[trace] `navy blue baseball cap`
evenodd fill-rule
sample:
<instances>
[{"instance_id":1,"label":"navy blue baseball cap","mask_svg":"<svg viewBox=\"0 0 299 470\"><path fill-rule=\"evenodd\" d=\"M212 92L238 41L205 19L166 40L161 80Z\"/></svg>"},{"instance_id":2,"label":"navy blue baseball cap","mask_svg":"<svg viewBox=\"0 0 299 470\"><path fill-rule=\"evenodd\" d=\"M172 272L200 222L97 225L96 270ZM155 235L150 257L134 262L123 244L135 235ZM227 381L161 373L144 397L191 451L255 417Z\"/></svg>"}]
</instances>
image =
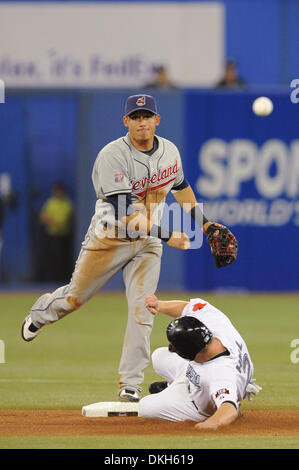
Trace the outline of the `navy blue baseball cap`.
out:
<instances>
[{"instance_id":1,"label":"navy blue baseball cap","mask_svg":"<svg viewBox=\"0 0 299 470\"><path fill-rule=\"evenodd\" d=\"M125 116L127 116L136 111L141 110L146 110L151 112L154 114L158 114L156 102L153 96L149 95L132 95L127 98L125 106Z\"/></svg>"}]
</instances>

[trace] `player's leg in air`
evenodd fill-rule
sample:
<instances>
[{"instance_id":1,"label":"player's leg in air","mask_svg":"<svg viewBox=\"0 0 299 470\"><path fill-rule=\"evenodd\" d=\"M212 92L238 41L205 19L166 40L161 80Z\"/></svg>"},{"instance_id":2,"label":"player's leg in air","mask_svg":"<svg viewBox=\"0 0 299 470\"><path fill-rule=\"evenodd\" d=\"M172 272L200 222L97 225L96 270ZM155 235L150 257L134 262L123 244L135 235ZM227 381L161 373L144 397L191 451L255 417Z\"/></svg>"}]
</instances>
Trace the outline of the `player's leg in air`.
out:
<instances>
[{"instance_id":1,"label":"player's leg in air","mask_svg":"<svg viewBox=\"0 0 299 470\"><path fill-rule=\"evenodd\" d=\"M68 314L76 310L81 306L89 299L119 271L134 255L133 244L125 241L120 244L117 239L111 239L107 238L94 240L87 238L87 242L83 245L76 263L72 278L69 284L58 288L54 292L45 294L39 297L31 309L29 314L25 319L22 326L22 336L25 341L31 341L38 335L43 327L59 320Z\"/></svg>"}]
</instances>

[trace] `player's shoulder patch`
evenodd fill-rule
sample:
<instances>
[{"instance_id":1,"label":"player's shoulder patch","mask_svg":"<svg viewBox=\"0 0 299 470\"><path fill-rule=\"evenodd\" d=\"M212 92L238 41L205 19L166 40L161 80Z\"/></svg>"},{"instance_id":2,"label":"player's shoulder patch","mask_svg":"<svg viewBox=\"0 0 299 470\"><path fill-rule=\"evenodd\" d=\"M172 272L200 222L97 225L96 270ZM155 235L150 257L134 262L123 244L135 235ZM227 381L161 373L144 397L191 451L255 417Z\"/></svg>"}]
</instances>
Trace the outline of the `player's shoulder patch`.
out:
<instances>
[{"instance_id":1,"label":"player's shoulder patch","mask_svg":"<svg viewBox=\"0 0 299 470\"><path fill-rule=\"evenodd\" d=\"M192 311L195 312L199 310L201 310L208 305L208 302L201 298L193 298L188 302L190 302L190 306Z\"/></svg>"},{"instance_id":2,"label":"player's shoulder patch","mask_svg":"<svg viewBox=\"0 0 299 470\"><path fill-rule=\"evenodd\" d=\"M199 302L195 304L194 303L192 310L193 311L195 312L196 311L203 309L207 304L208 303L203 303Z\"/></svg>"},{"instance_id":3,"label":"player's shoulder patch","mask_svg":"<svg viewBox=\"0 0 299 470\"><path fill-rule=\"evenodd\" d=\"M224 387L217 390L217 391L212 394L212 398L217 408L218 408L225 402L229 402L234 406L235 406L238 411L239 407L235 390L229 388Z\"/></svg>"},{"instance_id":4,"label":"player's shoulder patch","mask_svg":"<svg viewBox=\"0 0 299 470\"><path fill-rule=\"evenodd\" d=\"M224 396L225 394L229 394L231 392L226 388L222 388L215 392L215 399L220 398L218 397L225 398Z\"/></svg>"},{"instance_id":5,"label":"player's shoulder patch","mask_svg":"<svg viewBox=\"0 0 299 470\"><path fill-rule=\"evenodd\" d=\"M199 298L194 298L196 299L190 299L188 303L184 308L182 312L182 316L188 315L192 316L196 316L196 313L198 313L198 311L203 309L209 303L204 300Z\"/></svg>"}]
</instances>

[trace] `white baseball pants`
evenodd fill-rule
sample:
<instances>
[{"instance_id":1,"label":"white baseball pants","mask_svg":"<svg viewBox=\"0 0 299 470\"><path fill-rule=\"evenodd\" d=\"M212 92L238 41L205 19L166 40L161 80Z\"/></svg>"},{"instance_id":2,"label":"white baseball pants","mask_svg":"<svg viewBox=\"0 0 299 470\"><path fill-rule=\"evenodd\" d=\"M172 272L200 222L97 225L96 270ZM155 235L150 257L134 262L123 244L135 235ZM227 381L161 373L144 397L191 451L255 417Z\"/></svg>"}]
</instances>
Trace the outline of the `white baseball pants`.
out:
<instances>
[{"instance_id":1,"label":"white baseball pants","mask_svg":"<svg viewBox=\"0 0 299 470\"><path fill-rule=\"evenodd\" d=\"M152 355L152 362L155 372L168 381L168 387L159 393L148 395L141 399L139 406L139 416L147 418L156 418L164 420L175 421L195 420L198 421L206 419L206 417L200 415L190 400L188 393L185 373L188 365L188 361L182 358L175 353L171 353L165 346L154 351Z\"/></svg>"}]
</instances>

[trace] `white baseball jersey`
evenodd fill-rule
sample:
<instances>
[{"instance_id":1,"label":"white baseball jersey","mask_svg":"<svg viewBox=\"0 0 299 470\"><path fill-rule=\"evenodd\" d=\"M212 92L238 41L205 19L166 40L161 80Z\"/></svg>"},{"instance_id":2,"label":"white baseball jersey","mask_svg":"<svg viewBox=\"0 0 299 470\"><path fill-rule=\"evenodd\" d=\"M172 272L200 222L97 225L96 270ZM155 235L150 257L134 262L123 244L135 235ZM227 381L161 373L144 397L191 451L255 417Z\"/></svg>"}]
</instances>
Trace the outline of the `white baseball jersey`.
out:
<instances>
[{"instance_id":1,"label":"white baseball jersey","mask_svg":"<svg viewBox=\"0 0 299 470\"><path fill-rule=\"evenodd\" d=\"M114 226L115 222L113 206L107 202L106 197L116 194L132 194L132 202L136 208L141 209L140 202L148 211L150 204L155 204L156 209L154 213L151 212L153 223L159 224L163 210L164 199L174 186L178 186L184 179L184 176L180 154L176 146L167 139L157 136L159 144L157 150L150 156L136 149L132 144L128 134L108 144L99 152L93 168L92 178L97 198L95 214L91 224L94 231L98 234L101 226L99 222L104 218L110 225Z\"/></svg>"},{"instance_id":2,"label":"white baseball jersey","mask_svg":"<svg viewBox=\"0 0 299 470\"><path fill-rule=\"evenodd\" d=\"M201 421L214 414L221 404L227 401L235 405L238 411L240 402L245 396L246 387L252 377L253 367L246 344L227 316L203 299L197 298L191 300L182 312L182 316L193 316L206 325L213 332L213 337L218 338L228 351L230 355L220 355L204 363L186 360L164 347L156 349L152 356L152 361L155 372L166 379L169 385L166 389L159 393L145 396L141 401L139 408L139 415L143 417L163 419L173 421L196 420Z\"/></svg>"},{"instance_id":3,"label":"white baseball jersey","mask_svg":"<svg viewBox=\"0 0 299 470\"><path fill-rule=\"evenodd\" d=\"M194 361L190 361L187 368L186 373L187 386L190 399L201 414L209 416L225 401L230 401L238 408L239 402L244 398L247 385L252 377L253 371L253 365L246 344L227 316L215 307L202 299L192 299L182 312L182 316L192 316L196 318L206 325L212 332L214 338L218 338L230 354L227 356L221 356L203 363L199 363Z\"/></svg>"}]
</instances>

